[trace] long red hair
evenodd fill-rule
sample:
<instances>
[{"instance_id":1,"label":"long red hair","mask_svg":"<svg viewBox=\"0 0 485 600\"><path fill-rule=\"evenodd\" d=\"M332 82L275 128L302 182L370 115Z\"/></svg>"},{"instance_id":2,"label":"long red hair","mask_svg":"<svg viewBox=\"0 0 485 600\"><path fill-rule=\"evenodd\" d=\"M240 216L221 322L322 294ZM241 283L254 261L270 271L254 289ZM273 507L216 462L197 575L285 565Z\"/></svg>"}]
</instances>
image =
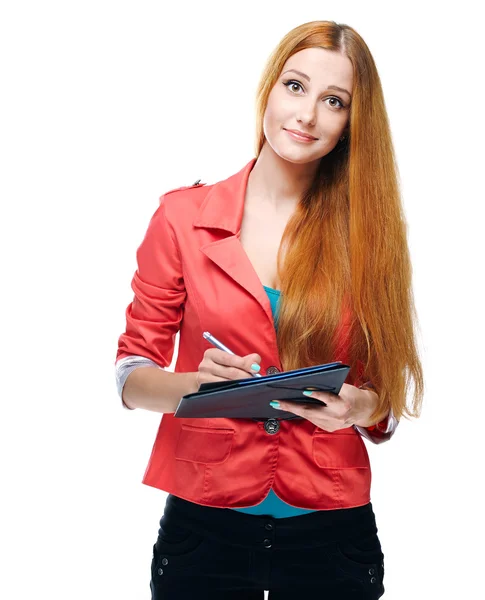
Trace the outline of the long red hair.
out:
<instances>
[{"instance_id":1,"label":"long red hair","mask_svg":"<svg viewBox=\"0 0 485 600\"><path fill-rule=\"evenodd\" d=\"M282 294L278 317L277 341L283 369L288 370L334 361L337 350L335 344L343 308L351 314L349 332L349 376L352 381L357 377L357 362L364 364L364 379L372 382L379 397L379 404L371 419L376 422L386 415L391 405L398 420L403 414L419 417L424 391L423 374L415 339L417 322L412 289L412 270L407 240L407 230L398 181L399 176L380 79L372 56L365 42L352 27L330 21L314 21L296 27L284 37L269 58L261 76L256 99L256 158L265 143L263 120L269 95L289 57L306 48L318 47L342 53L352 61L354 75L353 94L346 138L321 160L314 181L303 196L284 233L278 256L278 273ZM414 397L411 411L406 404L406 398L412 378L414 385Z\"/></svg>"}]
</instances>

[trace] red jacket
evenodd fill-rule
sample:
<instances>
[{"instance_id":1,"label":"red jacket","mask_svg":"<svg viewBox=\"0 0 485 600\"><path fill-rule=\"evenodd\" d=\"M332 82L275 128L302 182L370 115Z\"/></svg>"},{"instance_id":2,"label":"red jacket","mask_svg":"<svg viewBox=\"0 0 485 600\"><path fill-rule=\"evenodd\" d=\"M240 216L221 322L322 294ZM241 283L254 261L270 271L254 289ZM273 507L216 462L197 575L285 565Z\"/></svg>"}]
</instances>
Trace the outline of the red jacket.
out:
<instances>
[{"instance_id":1,"label":"red jacket","mask_svg":"<svg viewBox=\"0 0 485 600\"><path fill-rule=\"evenodd\" d=\"M212 347L201 334L208 330L240 356L256 351L262 357L261 374L282 371L272 313L268 297L238 238L248 176L257 159L252 159L240 172L213 185L197 184L171 191L162 196L137 253L137 269L131 282L135 297L126 310L126 329L119 339L116 361L134 355L147 357L164 369L172 363L176 332L180 331L179 350L174 372L196 372L206 349ZM371 470L367 450L361 436L353 426L329 433L305 419L280 420L276 417L263 422L246 419L214 418L177 418L171 413L164 413L142 482L196 503L223 508L249 507L261 503L271 488L283 501L300 508L320 510L356 507L370 502ZM345 343L334 359L348 364ZM346 382L362 386L360 379Z\"/></svg>"}]
</instances>

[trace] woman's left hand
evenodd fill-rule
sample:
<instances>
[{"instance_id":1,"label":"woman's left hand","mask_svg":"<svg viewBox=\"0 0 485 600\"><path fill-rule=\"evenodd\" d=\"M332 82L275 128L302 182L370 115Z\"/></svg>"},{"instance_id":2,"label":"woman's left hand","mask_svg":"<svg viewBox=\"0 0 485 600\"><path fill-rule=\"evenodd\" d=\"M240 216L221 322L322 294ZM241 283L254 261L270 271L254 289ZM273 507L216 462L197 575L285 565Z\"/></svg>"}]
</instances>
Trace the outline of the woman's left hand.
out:
<instances>
[{"instance_id":1,"label":"woman's left hand","mask_svg":"<svg viewBox=\"0 0 485 600\"><path fill-rule=\"evenodd\" d=\"M321 391L312 391L311 397L324 402L327 406L307 405L303 405L287 400L278 400L281 409L291 412L308 420L320 428L330 432L356 425L366 427L373 425L368 419L377 406L378 396L374 391L360 389L352 385L343 383L339 395Z\"/></svg>"}]
</instances>

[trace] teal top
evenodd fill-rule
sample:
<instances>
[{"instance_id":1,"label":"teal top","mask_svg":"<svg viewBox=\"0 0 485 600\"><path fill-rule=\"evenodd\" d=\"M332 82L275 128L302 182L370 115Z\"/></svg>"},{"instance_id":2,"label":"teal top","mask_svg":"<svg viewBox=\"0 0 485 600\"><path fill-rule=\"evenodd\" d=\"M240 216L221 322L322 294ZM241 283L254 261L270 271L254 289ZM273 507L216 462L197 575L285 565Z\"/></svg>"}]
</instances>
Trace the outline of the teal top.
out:
<instances>
[{"instance_id":1,"label":"teal top","mask_svg":"<svg viewBox=\"0 0 485 600\"><path fill-rule=\"evenodd\" d=\"M242 512L257 515L267 515L276 518L282 518L295 516L316 511L312 510L298 508L286 503L277 496L271 488L269 493L262 502L254 506L243 508L230 509ZM279 291L269 287L263 286L270 300L275 325L275 329L277 327L278 307L278 303L280 295Z\"/></svg>"}]
</instances>

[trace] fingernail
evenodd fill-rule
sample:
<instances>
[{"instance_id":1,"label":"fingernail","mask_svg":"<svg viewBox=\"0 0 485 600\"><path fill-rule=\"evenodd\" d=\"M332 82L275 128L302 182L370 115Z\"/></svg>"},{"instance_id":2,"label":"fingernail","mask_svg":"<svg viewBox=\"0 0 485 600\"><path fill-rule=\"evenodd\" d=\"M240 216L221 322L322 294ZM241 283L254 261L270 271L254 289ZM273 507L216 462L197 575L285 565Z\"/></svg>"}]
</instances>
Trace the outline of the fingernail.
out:
<instances>
[{"instance_id":1,"label":"fingernail","mask_svg":"<svg viewBox=\"0 0 485 600\"><path fill-rule=\"evenodd\" d=\"M311 396L312 394L312 392L310 391L303 391L303 394L307 396Z\"/></svg>"},{"instance_id":2,"label":"fingernail","mask_svg":"<svg viewBox=\"0 0 485 600\"><path fill-rule=\"evenodd\" d=\"M278 409L282 408L280 407L280 403L277 401L272 401L269 403L273 408Z\"/></svg>"},{"instance_id":3,"label":"fingernail","mask_svg":"<svg viewBox=\"0 0 485 600\"><path fill-rule=\"evenodd\" d=\"M256 364L258 363L254 363L251 365L251 369L257 372L261 371L260 370L260 365Z\"/></svg>"}]
</instances>

